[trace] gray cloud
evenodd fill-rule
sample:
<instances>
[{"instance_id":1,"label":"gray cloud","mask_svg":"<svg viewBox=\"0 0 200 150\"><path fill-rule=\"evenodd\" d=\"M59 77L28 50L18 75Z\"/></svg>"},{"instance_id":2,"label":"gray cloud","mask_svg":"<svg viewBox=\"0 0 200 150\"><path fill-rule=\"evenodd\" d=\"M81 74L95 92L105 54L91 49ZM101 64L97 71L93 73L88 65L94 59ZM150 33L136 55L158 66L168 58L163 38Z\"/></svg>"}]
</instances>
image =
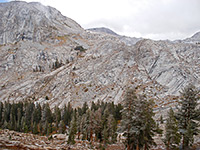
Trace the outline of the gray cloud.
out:
<instances>
[{"instance_id":1,"label":"gray cloud","mask_svg":"<svg viewBox=\"0 0 200 150\"><path fill-rule=\"evenodd\" d=\"M155 1L151 0L151 4L148 4L146 7L135 14L131 14L123 18L114 18L111 20L106 19L102 19L96 20L84 26L88 27L93 26L91 27L98 26L103 26L109 27L115 31L123 34L127 34L131 36L137 35L148 38L161 39L181 39L190 36L196 32L200 30L200 0L178 0L174 1L166 0ZM131 7L134 9L134 6Z\"/></svg>"}]
</instances>

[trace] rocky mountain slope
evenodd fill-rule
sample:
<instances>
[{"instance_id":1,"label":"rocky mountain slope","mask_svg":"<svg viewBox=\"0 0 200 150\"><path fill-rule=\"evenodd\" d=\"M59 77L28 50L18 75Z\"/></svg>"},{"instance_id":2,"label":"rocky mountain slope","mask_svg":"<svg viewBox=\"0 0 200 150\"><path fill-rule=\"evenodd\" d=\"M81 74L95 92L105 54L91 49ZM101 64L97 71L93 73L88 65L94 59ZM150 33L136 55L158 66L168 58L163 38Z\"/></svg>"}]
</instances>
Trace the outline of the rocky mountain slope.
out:
<instances>
[{"instance_id":1,"label":"rocky mountain slope","mask_svg":"<svg viewBox=\"0 0 200 150\"><path fill-rule=\"evenodd\" d=\"M0 101L19 101L29 99L38 102L49 102L52 106L57 105L62 106L70 101L75 106L79 106L86 102L101 100L106 101L114 101L115 103L122 102L126 87L137 87L138 92L143 92L156 101L156 107L160 109L173 104L181 89L190 83L200 87L200 47L198 44L182 42L159 41L155 41L148 39L139 39L131 41L129 37L125 37L128 41L119 36L84 30L75 21L63 16L60 12L53 8L44 6L39 3L11 2L0 4L0 75Z\"/></svg>"},{"instance_id":2,"label":"rocky mountain slope","mask_svg":"<svg viewBox=\"0 0 200 150\"><path fill-rule=\"evenodd\" d=\"M133 46L135 44L139 41L143 39L141 38L129 37L120 35L116 33L110 29L103 27L99 27L101 28L91 28L86 30L93 32L94 33L95 33L110 34L108 35L118 36L118 37L120 40L121 41L125 43L125 44L129 46Z\"/></svg>"},{"instance_id":3,"label":"rocky mountain slope","mask_svg":"<svg viewBox=\"0 0 200 150\"><path fill-rule=\"evenodd\" d=\"M94 28L86 29L93 32L107 33L105 34L108 34L118 36L118 34L111 30L111 29L103 27L99 27L101 28Z\"/></svg>"},{"instance_id":4,"label":"rocky mountain slope","mask_svg":"<svg viewBox=\"0 0 200 150\"><path fill-rule=\"evenodd\" d=\"M54 8L50 7L46 7L42 5L39 3L30 3L15 1L17 2L4 3L0 3L0 19L1 17L0 24L0 45L4 44L11 43L13 44L20 41L21 40L30 40L36 42L41 42L47 39L48 38L52 38L55 36L62 36L63 31L64 32L71 33L76 33L81 30L81 27L74 21L62 15L59 11Z\"/></svg>"},{"instance_id":5,"label":"rocky mountain slope","mask_svg":"<svg viewBox=\"0 0 200 150\"><path fill-rule=\"evenodd\" d=\"M195 33L192 37L188 38L187 38L181 42L189 43L198 44L199 46L200 42L200 32Z\"/></svg>"}]
</instances>

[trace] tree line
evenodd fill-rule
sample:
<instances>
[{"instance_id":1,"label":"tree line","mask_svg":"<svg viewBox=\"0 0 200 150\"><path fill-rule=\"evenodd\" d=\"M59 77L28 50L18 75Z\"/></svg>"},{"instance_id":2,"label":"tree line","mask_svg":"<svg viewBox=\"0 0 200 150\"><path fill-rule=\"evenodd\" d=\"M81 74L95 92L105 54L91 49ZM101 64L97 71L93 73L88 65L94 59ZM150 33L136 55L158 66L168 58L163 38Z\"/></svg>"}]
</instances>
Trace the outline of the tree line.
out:
<instances>
[{"instance_id":1,"label":"tree line","mask_svg":"<svg viewBox=\"0 0 200 150\"><path fill-rule=\"evenodd\" d=\"M200 130L199 131L200 123L200 109L199 105L200 99L200 91L192 85L188 85L187 87L183 89L180 96L179 103L175 110L175 111L171 108L168 113L168 118L167 116L165 128L166 130L164 142L166 146L167 150L175 150L180 148L184 150L188 150L192 148L194 140L194 136L199 134Z\"/></svg>"},{"instance_id":2,"label":"tree line","mask_svg":"<svg viewBox=\"0 0 200 150\"><path fill-rule=\"evenodd\" d=\"M113 143L116 141L117 133L116 135L117 123L121 119L121 115L122 105L120 104L115 105L114 103L106 103L98 101L97 103L92 102L91 107L85 102L81 108L72 108L71 104L69 103L62 108L55 106L54 109L50 109L50 107L48 103L43 104L42 106L38 103L28 101L24 102L13 103L5 102L0 102L0 128L13 130L21 132L30 133L49 136L56 133L64 133L68 132L69 137L68 144L75 144L75 137L78 136L78 139L92 141L97 141L107 143Z\"/></svg>"},{"instance_id":3,"label":"tree line","mask_svg":"<svg viewBox=\"0 0 200 150\"><path fill-rule=\"evenodd\" d=\"M107 103L98 101L97 103L91 102L90 108L86 102L79 108L72 108L71 104L69 103L62 108L56 106L51 110L48 103L42 105L31 102L20 102L18 103L0 102L0 128L14 130L16 131L50 136L56 133L66 133L68 136L68 144L74 144L76 138L81 140L96 141L105 144L111 144L117 142L117 133L122 133L126 140L123 142L128 150L138 150L142 149L147 150L156 145L153 137L157 134L163 135L163 131L159 128L159 124L155 119L155 113L152 111L155 105L153 101L143 94L137 94L136 89L128 89L124 98L122 104ZM169 110L167 117L165 120L161 117L160 123L165 122L165 131L163 140L167 150L173 150L180 149L187 150L193 147L194 136L199 134L200 112L200 108L198 103L200 100L200 92L193 86L189 84L181 93L178 105L176 108Z\"/></svg>"},{"instance_id":4,"label":"tree line","mask_svg":"<svg viewBox=\"0 0 200 150\"><path fill-rule=\"evenodd\" d=\"M162 130L159 127L158 123L153 119L155 115L153 111L154 104L152 100L150 100L144 95L136 94L136 89L128 89L126 95L124 99L124 103L122 113L122 118L121 123L119 128L126 138L125 144L128 150L137 150L142 149L147 150L151 148L151 146L156 145L153 138L157 134L162 134ZM200 91L192 85L189 85L183 89L181 93L177 107L173 109L171 107L168 113L165 126L165 132L163 141L165 145L167 150L179 150L177 149L187 150L192 149L193 144L194 140L194 136L199 134L200 130L199 131L200 123L200 108L198 103L200 102ZM161 117L160 123L163 123L163 118Z\"/></svg>"}]
</instances>

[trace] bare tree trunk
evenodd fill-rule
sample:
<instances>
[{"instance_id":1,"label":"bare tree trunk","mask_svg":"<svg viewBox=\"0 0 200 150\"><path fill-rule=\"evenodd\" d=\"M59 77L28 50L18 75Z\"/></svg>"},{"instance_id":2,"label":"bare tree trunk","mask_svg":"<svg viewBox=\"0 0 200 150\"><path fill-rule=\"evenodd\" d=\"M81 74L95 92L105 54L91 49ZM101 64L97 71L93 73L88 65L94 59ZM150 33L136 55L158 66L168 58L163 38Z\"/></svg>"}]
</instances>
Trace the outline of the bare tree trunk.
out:
<instances>
[{"instance_id":1,"label":"bare tree trunk","mask_svg":"<svg viewBox=\"0 0 200 150\"><path fill-rule=\"evenodd\" d=\"M127 150L130 150L130 145L127 145Z\"/></svg>"},{"instance_id":2,"label":"bare tree trunk","mask_svg":"<svg viewBox=\"0 0 200 150\"><path fill-rule=\"evenodd\" d=\"M90 141L93 141L93 131L91 129L90 134Z\"/></svg>"},{"instance_id":3,"label":"bare tree trunk","mask_svg":"<svg viewBox=\"0 0 200 150\"><path fill-rule=\"evenodd\" d=\"M136 149L137 150L139 150L139 144L137 144Z\"/></svg>"},{"instance_id":4,"label":"bare tree trunk","mask_svg":"<svg viewBox=\"0 0 200 150\"><path fill-rule=\"evenodd\" d=\"M144 150L147 150L147 144L145 144Z\"/></svg>"},{"instance_id":5,"label":"bare tree trunk","mask_svg":"<svg viewBox=\"0 0 200 150\"><path fill-rule=\"evenodd\" d=\"M185 148L184 143L185 145L185 140L183 135L182 145L182 149L184 150Z\"/></svg>"},{"instance_id":6,"label":"bare tree trunk","mask_svg":"<svg viewBox=\"0 0 200 150\"><path fill-rule=\"evenodd\" d=\"M169 150L170 141L168 141L167 146L167 150Z\"/></svg>"},{"instance_id":7,"label":"bare tree trunk","mask_svg":"<svg viewBox=\"0 0 200 150\"><path fill-rule=\"evenodd\" d=\"M80 139L80 132L78 132L78 139Z\"/></svg>"}]
</instances>

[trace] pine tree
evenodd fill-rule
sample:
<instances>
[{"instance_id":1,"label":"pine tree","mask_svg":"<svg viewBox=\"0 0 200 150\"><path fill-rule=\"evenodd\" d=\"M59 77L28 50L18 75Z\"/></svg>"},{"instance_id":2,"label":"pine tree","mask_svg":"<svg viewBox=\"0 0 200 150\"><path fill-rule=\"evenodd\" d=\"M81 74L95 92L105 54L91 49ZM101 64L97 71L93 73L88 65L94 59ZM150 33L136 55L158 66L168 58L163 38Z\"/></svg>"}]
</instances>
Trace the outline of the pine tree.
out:
<instances>
[{"instance_id":1,"label":"pine tree","mask_svg":"<svg viewBox=\"0 0 200 150\"><path fill-rule=\"evenodd\" d=\"M160 117L160 123L163 124L164 122L162 114Z\"/></svg>"},{"instance_id":2,"label":"pine tree","mask_svg":"<svg viewBox=\"0 0 200 150\"><path fill-rule=\"evenodd\" d=\"M71 121L70 125L69 136L68 143L71 144L75 144L75 138L77 131L77 124L76 120L77 122L76 114L76 110L73 115L72 121Z\"/></svg>"},{"instance_id":3,"label":"pine tree","mask_svg":"<svg viewBox=\"0 0 200 150\"><path fill-rule=\"evenodd\" d=\"M56 124L56 130L58 127L59 123L61 119L61 112L58 106L55 106L54 111L54 120ZM63 123L64 123L64 122L63 121Z\"/></svg>"},{"instance_id":4,"label":"pine tree","mask_svg":"<svg viewBox=\"0 0 200 150\"><path fill-rule=\"evenodd\" d=\"M86 126L87 128L86 120L87 116L86 118L86 114L83 114L81 118L80 127L80 131L82 134L83 135L82 140L86 140L87 135L87 131Z\"/></svg>"},{"instance_id":5,"label":"pine tree","mask_svg":"<svg viewBox=\"0 0 200 150\"><path fill-rule=\"evenodd\" d=\"M10 103L5 101L4 106L4 115L3 116L4 122L7 122L7 124L10 120L10 116L11 104Z\"/></svg>"},{"instance_id":6,"label":"pine tree","mask_svg":"<svg viewBox=\"0 0 200 150\"><path fill-rule=\"evenodd\" d=\"M88 109L88 105L86 101L83 105L82 110L82 114L85 114L86 113Z\"/></svg>"},{"instance_id":7,"label":"pine tree","mask_svg":"<svg viewBox=\"0 0 200 150\"><path fill-rule=\"evenodd\" d=\"M39 131L40 135L43 135L43 131L44 133L43 129L43 125L41 120L39 123Z\"/></svg>"},{"instance_id":8,"label":"pine tree","mask_svg":"<svg viewBox=\"0 0 200 150\"><path fill-rule=\"evenodd\" d=\"M79 113L77 113L77 132L78 136L77 139L80 140L81 129L81 125L82 115L81 117ZM80 109L79 108L79 110L80 110Z\"/></svg>"},{"instance_id":9,"label":"pine tree","mask_svg":"<svg viewBox=\"0 0 200 150\"><path fill-rule=\"evenodd\" d=\"M25 133L29 132L28 131L28 127L26 123L24 116L22 119L22 131Z\"/></svg>"},{"instance_id":10,"label":"pine tree","mask_svg":"<svg viewBox=\"0 0 200 150\"><path fill-rule=\"evenodd\" d=\"M71 106L70 102L68 102L68 106L65 105L63 110L62 113L61 118L64 122L65 124L69 126L69 124L70 124L73 112L72 106Z\"/></svg>"},{"instance_id":11,"label":"pine tree","mask_svg":"<svg viewBox=\"0 0 200 150\"><path fill-rule=\"evenodd\" d=\"M176 116L179 123L179 130L182 136L182 147L183 149L187 149L191 146L192 146L193 142L194 138L193 140L194 135L197 135L199 131L198 126L199 128L199 124L198 123L200 120L199 115L200 117L200 111L198 107L198 102L200 99L199 95L199 91L193 86L192 85L188 85L186 88L185 87L181 93L181 97L179 102L180 106L178 107L178 111Z\"/></svg>"},{"instance_id":12,"label":"pine tree","mask_svg":"<svg viewBox=\"0 0 200 150\"><path fill-rule=\"evenodd\" d=\"M38 134L38 128L36 122L34 122L33 127L33 134Z\"/></svg>"},{"instance_id":13,"label":"pine tree","mask_svg":"<svg viewBox=\"0 0 200 150\"><path fill-rule=\"evenodd\" d=\"M136 117L134 122L137 124L135 124L136 130L135 129L137 140L138 145L137 146L142 148L142 147L146 150L150 149L150 146L154 145L155 147L156 143L154 141L153 136L154 138L155 134L161 134L162 132L162 131L158 126L153 118L155 114L153 113L153 109L154 103L152 100L148 100L146 96L144 95L140 95L142 96L138 96L138 102L137 100L136 105L135 109L136 109L135 115ZM139 135L138 133L139 131Z\"/></svg>"},{"instance_id":14,"label":"pine tree","mask_svg":"<svg viewBox=\"0 0 200 150\"><path fill-rule=\"evenodd\" d=\"M91 108L91 110L95 112L98 108L97 107L95 103L93 102L95 101L92 101Z\"/></svg>"},{"instance_id":15,"label":"pine tree","mask_svg":"<svg viewBox=\"0 0 200 150\"><path fill-rule=\"evenodd\" d=\"M111 113L108 118L108 124L107 122L108 130L108 134L111 139L110 143L114 143L116 140L117 136L116 132L117 128L117 123L115 119Z\"/></svg>"},{"instance_id":16,"label":"pine tree","mask_svg":"<svg viewBox=\"0 0 200 150\"><path fill-rule=\"evenodd\" d=\"M18 117L17 124L17 131L20 131L21 123L22 114L21 113L21 109L19 107L17 110L17 119Z\"/></svg>"},{"instance_id":17,"label":"pine tree","mask_svg":"<svg viewBox=\"0 0 200 150\"><path fill-rule=\"evenodd\" d=\"M0 128L2 126L3 122L3 104L4 103L0 102Z\"/></svg>"},{"instance_id":18,"label":"pine tree","mask_svg":"<svg viewBox=\"0 0 200 150\"><path fill-rule=\"evenodd\" d=\"M33 122L36 122L38 124L40 122L42 114L42 110L40 109L42 109L40 104L36 104L36 107L33 112Z\"/></svg>"},{"instance_id":19,"label":"pine tree","mask_svg":"<svg viewBox=\"0 0 200 150\"><path fill-rule=\"evenodd\" d=\"M65 132L65 125L63 120L61 120L59 126L59 133L60 133L64 134Z\"/></svg>"},{"instance_id":20,"label":"pine tree","mask_svg":"<svg viewBox=\"0 0 200 150\"><path fill-rule=\"evenodd\" d=\"M49 136L52 132L52 123L48 123L47 132L47 136Z\"/></svg>"},{"instance_id":21,"label":"pine tree","mask_svg":"<svg viewBox=\"0 0 200 150\"><path fill-rule=\"evenodd\" d=\"M109 137L108 133L108 129L106 125L104 125L103 130L103 135L102 133L103 139L103 141L104 145L108 143L108 139Z\"/></svg>"},{"instance_id":22,"label":"pine tree","mask_svg":"<svg viewBox=\"0 0 200 150\"><path fill-rule=\"evenodd\" d=\"M101 142L102 140L102 133L103 127L102 126L103 124L102 121L103 123L102 118L102 111L100 107L99 108L96 112L95 110L94 119L94 130L96 138L96 141L98 138Z\"/></svg>"},{"instance_id":23,"label":"pine tree","mask_svg":"<svg viewBox=\"0 0 200 150\"><path fill-rule=\"evenodd\" d=\"M165 130L166 130L164 142L166 146L167 150L173 150L171 149L176 150L176 149L178 150L179 148L180 139L181 137L178 131L178 123L175 117L175 115L173 109L171 108L168 113L168 116L167 121L165 126Z\"/></svg>"},{"instance_id":24,"label":"pine tree","mask_svg":"<svg viewBox=\"0 0 200 150\"><path fill-rule=\"evenodd\" d=\"M34 103L26 102L25 105L25 119L24 117L27 126L29 131L31 128L31 124L32 122L30 121L34 121L33 120L32 116L33 117L32 113L34 112L35 107Z\"/></svg>"},{"instance_id":25,"label":"pine tree","mask_svg":"<svg viewBox=\"0 0 200 150\"><path fill-rule=\"evenodd\" d=\"M14 108L12 104L11 106L10 119L10 123L9 121L10 125L10 129L9 127L10 130L14 130L14 124L15 120L14 116L13 112L14 114Z\"/></svg>"},{"instance_id":26,"label":"pine tree","mask_svg":"<svg viewBox=\"0 0 200 150\"><path fill-rule=\"evenodd\" d=\"M90 140L90 111L89 110L85 113L83 114L87 114L85 116L85 125L84 126L85 130L86 134L85 132L86 138L88 140Z\"/></svg>"},{"instance_id":27,"label":"pine tree","mask_svg":"<svg viewBox=\"0 0 200 150\"><path fill-rule=\"evenodd\" d=\"M126 137L126 141L127 149L137 149L144 148L144 150L148 150L149 149L151 145L155 145L155 143L153 139L153 137L155 134L160 132L156 123L153 118L154 114L153 112L153 108L154 104L153 101L147 99L146 96L136 96L135 91L134 89L129 89L126 94L126 96L124 100L124 108L122 111L122 118L120 130L124 132L124 136Z\"/></svg>"},{"instance_id":28,"label":"pine tree","mask_svg":"<svg viewBox=\"0 0 200 150\"><path fill-rule=\"evenodd\" d=\"M114 117L117 121L122 119L122 115L121 111L123 108L124 107L120 104L116 105L115 108Z\"/></svg>"},{"instance_id":29,"label":"pine tree","mask_svg":"<svg viewBox=\"0 0 200 150\"><path fill-rule=\"evenodd\" d=\"M48 121L46 120L44 124L42 125L44 125L43 130L43 135L48 135L46 136L50 135L48 133L48 129L49 125L48 127Z\"/></svg>"},{"instance_id":30,"label":"pine tree","mask_svg":"<svg viewBox=\"0 0 200 150\"><path fill-rule=\"evenodd\" d=\"M88 136L89 140L89 141L93 141L94 125L94 115L89 108L86 113L88 114L89 124L88 128L89 138Z\"/></svg>"},{"instance_id":31,"label":"pine tree","mask_svg":"<svg viewBox=\"0 0 200 150\"><path fill-rule=\"evenodd\" d=\"M47 123L52 123L53 122L53 118L52 113L50 107L48 103L47 103L43 105L42 116L41 120L42 120L43 123L47 121Z\"/></svg>"},{"instance_id":32,"label":"pine tree","mask_svg":"<svg viewBox=\"0 0 200 150\"><path fill-rule=\"evenodd\" d=\"M135 135L134 137L133 134L134 134L132 130L134 121L133 119L135 107L134 109L134 101L136 101L137 97L136 98L135 90L131 89L128 89L126 93L125 98L123 102L124 102L124 107L122 111L122 119L120 125L119 131L124 132L124 136L126 137L125 145L126 143L127 150L133 149L134 147L134 141L136 141Z\"/></svg>"}]
</instances>

